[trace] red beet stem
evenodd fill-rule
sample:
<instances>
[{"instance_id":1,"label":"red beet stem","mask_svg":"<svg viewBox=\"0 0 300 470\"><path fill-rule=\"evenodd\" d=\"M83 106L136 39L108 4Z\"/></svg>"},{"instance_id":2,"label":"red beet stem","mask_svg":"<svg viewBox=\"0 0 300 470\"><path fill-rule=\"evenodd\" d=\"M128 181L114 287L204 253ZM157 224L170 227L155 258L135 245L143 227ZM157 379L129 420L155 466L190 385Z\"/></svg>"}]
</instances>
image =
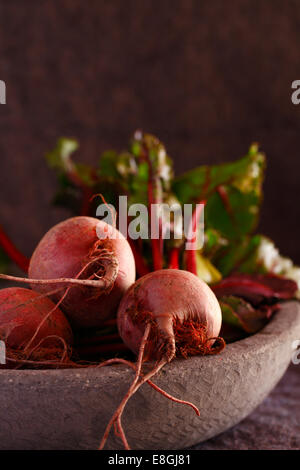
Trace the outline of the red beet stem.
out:
<instances>
[{"instance_id":1,"label":"red beet stem","mask_svg":"<svg viewBox=\"0 0 300 470\"><path fill-rule=\"evenodd\" d=\"M187 271L188 271L196 275L197 275L197 260L196 256L197 250L185 250L186 254L186 267ZM191 224L190 223L189 234L190 234L195 232L199 223L200 217L202 210L202 206L200 205L196 205L196 207L192 215ZM202 200L199 204L206 204L206 200ZM195 236L193 239L189 239L189 242L193 243L195 240Z\"/></svg>"},{"instance_id":2,"label":"red beet stem","mask_svg":"<svg viewBox=\"0 0 300 470\"><path fill-rule=\"evenodd\" d=\"M157 194L159 194L159 183L154 174L151 159L147 148L143 147L142 151L144 158L148 164L148 168L149 172L148 177L147 191L148 195L148 212L150 216L150 227L152 220L152 204L161 204L161 197ZM160 215L159 217L159 235L158 239L151 238L151 243L153 263L153 270L159 270L163 268L163 246L162 227L162 223Z\"/></svg>"},{"instance_id":3,"label":"red beet stem","mask_svg":"<svg viewBox=\"0 0 300 470\"><path fill-rule=\"evenodd\" d=\"M90 204L91 206L93 192L91 188L83 181L81 177L76 170L74 163L70 161L67 170L67 175L71 183L76 186L81 190L82 194L82 199L80 211L80 216L88 216L90 212ZM95 171L92 171L91 175L94 182L98 179Z\"/></svg>"},{"instance_id":4,"label":"red beet stem","mask_svg":"<svg viewBox=\"0 0 300 470\"><path fill-rule=\"evenodd\" d=\"M91 189L88 187L84 187L84 186L80 189L82 189L82 201L80 211L80 215L83 216L89 216L90 212L91 200L92 194L93 194Z\"/></svg>"},{"instance_id":5,"label":"red beet stem","mask_svg":"<svg viewBox=\"0 0 300 470\"><path fill-rule=\"evenodd\" d=\"M161 235L162 235L161 226L161 219L159 219L159 238L157 239L151 238L151 243L153 263L153 269L158 270L162 269L163 265L163 258L162 254L163 250L163 245ZM148 189L148 209L150 216L150 226L151 224L152 216L152 212L151 210L152 204L156 204L159 202L155 200L153 193L153 187L151 179L152 178L151 173L151 166L149 162L149 170L150 176L149 174Z\"/></svg>"},{"instance_id":6,"label":"red beet stem","mask_svg":"<svg viewBox=\"0 0 300 470\"><path fill-rule=\"evenodd\" d=\"M232 206L231 208L230 202L226 188L222 185L220 185L217 187L217 191L227 211L230 215L233 215L232 210Z\"/></svg>"},{"instance_id":7,"label":"red beet stem","mask_svg":"<svg viewBox=\"0 0 300 470\"><path fill-rule=\"evenodd\" d=\"M163 268L163 264L161 251L161 247L160 240L156 239L152 239L152 247L153 265L153 269L155 270L159 270Z\"/></svg>"},{"instance_id":8,"label":"red beet stem","mask_svg":"<svg viewBox=\"0 0 300 470\"><path fill-rule=\"evenodd\" d=\"M170 252L169 259L169 269L179 269L179 249L178 247L174 247Z\"/></svg>"},{"instance_id":9,"label":"red beet stem","mask_svg":"<svg viewBox=\"0 0 300 470\"><path fill-rule=\"evenodd\" d=\"M139 275L142 276L149 273L150 271L149 267L148 267L136 245L132 240L128 239L128 241L132 250L134 257L136 265L136 269Z\"/></svg>"},{"instance_id":10,"label":"red beet stem","mask_svg":"<svg viewBox=\"0 0 300 470\"><path fill-rule=\"evenodd\" d=\"M0 226L0 244L3 249L12 261L16 263L16 265L20 267L23 271L27 273L28 271L29 263L29 259L22 254L16 247L12 242L4 231L1 225Z\"/></svg>"}]
</instances>

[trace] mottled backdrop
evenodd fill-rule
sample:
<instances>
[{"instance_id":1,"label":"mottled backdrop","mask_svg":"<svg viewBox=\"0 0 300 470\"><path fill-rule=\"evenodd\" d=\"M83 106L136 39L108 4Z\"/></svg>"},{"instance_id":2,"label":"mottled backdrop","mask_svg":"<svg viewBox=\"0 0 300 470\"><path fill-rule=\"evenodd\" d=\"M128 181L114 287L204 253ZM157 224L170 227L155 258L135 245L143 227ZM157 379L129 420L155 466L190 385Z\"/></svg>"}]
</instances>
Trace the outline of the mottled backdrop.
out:
<instances>
[{"instance_id":1,"label":"mottled backdrop","mask_svg":"<svg viewBox=\"0 0 300 470\"><path fill-rule=\"evenodd\" d=\"M71 0L50 1L42 0L0 0L0 78L7 84L7 105L0 105L0 221L28 256L39 239L52 224L66 215L61 210L49 208L56 184L54 176L45 166L44 155L60 135L75 136L81 140L80 160L94 163L103 149L125 147L132 132L138 127L156 134L164 141L176 162L176 172L189 169L198 164L228 161L244 155L252 141L259 141L268 158L263 215L260 229L272 237L284 253L300 263L299 182L300 106L291 104L291 81L300 78L299 46L300 32L300 3L296 0L178 0L91 0L87 1Z\"/></svg>"}]
</instances>

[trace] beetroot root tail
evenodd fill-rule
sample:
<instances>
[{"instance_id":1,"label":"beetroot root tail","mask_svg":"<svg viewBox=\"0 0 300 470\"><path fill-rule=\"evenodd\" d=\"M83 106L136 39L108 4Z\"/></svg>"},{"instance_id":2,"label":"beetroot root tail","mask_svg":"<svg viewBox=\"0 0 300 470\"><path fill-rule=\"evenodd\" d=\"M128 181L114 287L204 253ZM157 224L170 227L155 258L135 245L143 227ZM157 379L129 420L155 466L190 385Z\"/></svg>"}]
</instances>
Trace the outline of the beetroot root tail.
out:
<instances>
[{"instance_id":1,"label":"beetroot root tail","mask_svg":"<svg viewBox=\"0 0 300 470\"><path fill-rule=\"evenodd\" d=\"M184 400L179 399L168 393L159 387L150 380L147 380L148 384L155 390L162 394L162 395L168 399L177 403L189 406L194 410L198 417L199 415L200 417L200 412L197 406L195 405L191 402Z\"/></svg>"},{"instance_id":2,"label":"beetroot root tail","mask_svg":"<svg viewBox=\"0 0 300 470\"><path fill-rule=\"evenodd\" d=\"M121 417L124 409L127 403L130 398L135 392L136 386L138 382L141 372L142 364L144 355L144 351L151 329L151 325L147 323L141 343L136 367L136 372L132 383L128 391L117 409L108 424L105 431L102 439L99 446L99 450L103 449L109 436L110 430L114 423L117 422L119 433L123 443L125 449L130 450L125 434L122 427L121 421Z\"/></svg>"},{"instance_id":3,"label":"beetroot root tail","mask_svg":"<svg viewBox=\"0 0 300 470\"><path fill-rule=\"evenodd\" d=\"M119 431L126 450L130 450L122 425L121 420L124 409L128 401L137 391L140 387L158 373L161 368L168 362L165 358L155 365L153 369L140 380L127 394L119 408L117 414L115 418L117 421Z\"/></svg>"},{"instance_id":4,"label":"beetroot root tail","mask_svg":"<svg viewBox=\"0 0 300 470\"><path fill-rule=\"evenodd\" d=\"M88 287L94 287L108 293L112 288L118 275L119 269L119 265L118 260L114 254L110 251L99 247L101 241L99 240L94 246L89 255L89 259L87 263L78 274L75 278L40 279L33 279L29 278L12 276L10 275L0 274L0 279L23 283L40 285L63 284L67 287L83 286ZM96 271L94 275L95 279L82 279L78 277L92 264L99 265L101 276ZM105 271L103 275L103 270Z\"/></svg>"}]
</instances>

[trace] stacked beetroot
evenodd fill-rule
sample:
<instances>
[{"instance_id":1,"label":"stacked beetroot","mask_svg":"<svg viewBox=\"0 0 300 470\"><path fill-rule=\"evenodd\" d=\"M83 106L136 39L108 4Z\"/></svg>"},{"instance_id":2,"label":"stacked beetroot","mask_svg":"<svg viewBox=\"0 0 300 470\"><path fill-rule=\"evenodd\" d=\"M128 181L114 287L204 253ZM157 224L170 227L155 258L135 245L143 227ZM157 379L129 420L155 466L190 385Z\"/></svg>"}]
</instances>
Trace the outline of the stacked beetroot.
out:
<instances>
[{"instance_id":1,"label":"stacked beetroot","mask_svg":"<svg viewBox=\"0 0 300 470\"><path fill-rule=\"evenodd\" d=\"M30 361L34 352L40 363L50 358L54 364L53 351L54 343L63 346L63 352L72 344L72 334L69 321L74 329L81 327L100 327L108 317L115 316L121 297L135 280L135 263L129 244L117 230L98 220L90 217L76 217L67 220L50 229L39 243L31 258L29 268L29 278L18 278L2 275L2 278L31 284L32 289L8 288L0 291L0 335L13 354L8 356L8 362L15 362L18 357L25 363ZM69 358L63 353L63 359Z\"/></svg>"},{"instance_id":2,"label":"stacked beetroot","mask_svg":"<svg viewBox=\"0 0 300 470\"><path fill-rule=\"evenodd\" d=\"M71 364L68 352L72 342L72 333L68 320L74 329L91 327L98 328L108 319L115 317L118 309L118 325L120 335L124 342L138 357L134 379L126 395L109 423L100 446L103 449L112 424L121 437L125 448L129 448L121 423L121 417L126 403L142 384L148 381L168 362L176 356L187 357L191 355L216 354L224 348L224 341L218 337L222 321L221 308L212 290L194 274L183 270L169 269L155 271L144 276L135 282L135 262L130 246L124 237L113 227L90 217L76 217L67 220L52 228L43 238L32 255L29 266L29 278L0 275L4 279L29 283L33 289L11 288L1 290L0 333L9 347L8 360L10 364L61 366ZM176 399L151 384L168 398L193 407L198 415L198 410L193 404ZM142 363L155 360L155 365L146 373L142 372ZM61 349L61 357L58 358L57 342Z\"/></svg>"}]
</instances>

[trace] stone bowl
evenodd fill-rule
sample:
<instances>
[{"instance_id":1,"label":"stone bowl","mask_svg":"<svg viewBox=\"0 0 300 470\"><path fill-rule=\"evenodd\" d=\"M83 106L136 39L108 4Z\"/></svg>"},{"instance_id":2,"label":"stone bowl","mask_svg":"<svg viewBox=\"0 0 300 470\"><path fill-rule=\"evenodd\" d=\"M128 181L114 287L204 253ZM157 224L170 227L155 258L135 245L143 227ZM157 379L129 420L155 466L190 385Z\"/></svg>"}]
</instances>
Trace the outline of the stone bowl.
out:
<instances>
[{"instance_id":1,"label":"stone bowl","mask_svg":"<svg viewBox=\"0 0 300 470\"><path fill-rule=\"evenodd\" d=\"M146 384L128 402L123 419L123 424L131 449L171 450L187 448L212 437L235 425L255 409L270 392L284 374L291 360L293 340L300 339L300 303L288 302L283 305L266 327L257 334L229 345L218 356L194 357L184 360L175 360L163 369L153 381L175 396L191 401L199 407L202 416L197 416L191 408L169 401ZM133 376L133 370L122 364L101 369L29 370L0 370L1 403L0 408L0 449L20 450L27 449L96 449L109 419L126 392ZM112 432L106 448L117 450L123 447Z\"/></svg>"}]
</instances>

